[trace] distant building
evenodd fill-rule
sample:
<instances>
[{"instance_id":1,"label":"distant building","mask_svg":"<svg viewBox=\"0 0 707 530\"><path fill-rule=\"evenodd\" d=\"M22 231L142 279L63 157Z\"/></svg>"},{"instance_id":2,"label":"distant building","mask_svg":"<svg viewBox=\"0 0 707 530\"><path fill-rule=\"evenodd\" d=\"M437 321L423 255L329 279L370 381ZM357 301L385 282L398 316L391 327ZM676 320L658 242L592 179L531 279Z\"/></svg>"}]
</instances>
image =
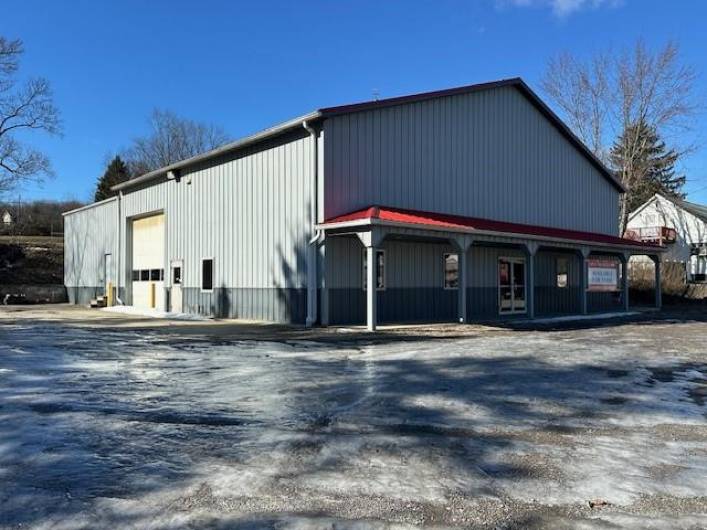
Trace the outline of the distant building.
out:
<instances>
[{"instance_id":1,"label":"distant building","mask_svg":"<svg viewBox=\"0 0 707 530\"><path fill-rule=\"evenodd\" d=\"M10 212L9 211L5 210L2 215L2 224L4 227L8 227L12 225L13 223L13 218Z\"/></svg>"},{"instance_id":2,"label":"distant building","mask_svg":"<svg viewBox=\"0 0 707 530\"><path fill-rule=\"evenodd\" d=\"M663 256L664 262L678 262L684 265L687 282L707 282L707 206L692 203L656 194L652 198L629 215L626 237L643 242L653 242L666 245L667 251Z\"/></svg>"}]
</instances>

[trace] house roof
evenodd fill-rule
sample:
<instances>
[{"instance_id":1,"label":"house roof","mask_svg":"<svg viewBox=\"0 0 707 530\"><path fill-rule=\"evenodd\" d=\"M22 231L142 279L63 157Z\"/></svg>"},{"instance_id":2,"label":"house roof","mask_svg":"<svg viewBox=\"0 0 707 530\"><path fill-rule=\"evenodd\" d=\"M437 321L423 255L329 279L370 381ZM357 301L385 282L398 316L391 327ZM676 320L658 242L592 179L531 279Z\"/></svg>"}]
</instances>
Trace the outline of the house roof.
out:
<instances>
[{"instance_id":1,"label":"house roof","mask_svg":"<svg viewBox=\"0 0 707 530\"><path fill-rule=\"evenodd\" d=\"M647 201L630 213L629 220L633 219L649 205L660 198L672 203L705 222L707 222L707 206L690 202L665 195L660 193L656 193Z\"/></svg>"},{"instance_id":2,"label":"house roof","mask_svg":"<svg viewBox=\"0 0 707 530\"><path fill-rule=\"evenodd\" d=\"M681 200L674 200L675 204L682 208L696 217L705 222L707 222L707 206Z\"/></svg>"},{"instance_id":3,"label":"house roof","mask_svg":"<svg viewBox=\"0 0 707 530\"><path fill-rule=\"evenodd\" d=\"M380 206L373 206L329 219L322 224L320 228L331 229L359 224L406 225L431 229L467 232L492 233L513 236L523 236L535 239L547 239L632 248L662 250L662 246L599 233L499 221L494 220Z\"/></svg>"},{"instance_id":4,"label":"house roof","mask_svg":"<svg viewBox=\"0 0 707 530\"><path fill-rule=\"evenodd\" d=\"M624 192L625 188L610 169L605 166L543 101L530 88L520 77L469 85L447 89L331 107L325 107L256 133L207 152L155 170L112 187L113 190L123 190L165 177L169 171L175 171L193 164L233 152L301 127L304 121L311 122L334 116L406 104L438 98L483 91L501 87L515 87L545 118L549 120L566 139L620 192Z\"/></svg>"}]
</instances>

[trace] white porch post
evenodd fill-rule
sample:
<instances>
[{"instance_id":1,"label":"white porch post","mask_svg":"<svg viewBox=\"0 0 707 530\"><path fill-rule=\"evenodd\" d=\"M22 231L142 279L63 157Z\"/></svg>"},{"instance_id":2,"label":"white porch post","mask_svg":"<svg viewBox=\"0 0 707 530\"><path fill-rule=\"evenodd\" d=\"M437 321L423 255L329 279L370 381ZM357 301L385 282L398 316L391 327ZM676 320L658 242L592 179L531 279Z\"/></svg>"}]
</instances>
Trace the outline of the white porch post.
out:
<instances>
[{"instance_id":1,"label":"white porch post","mask_svg":"<svg viewBox=\"0 0 707 530\"><path fill-rule=\"evenodd\" d=\"M627 253L620 256L622 267L622 287L623 305L624 311L629 312L629 279L628 274L629 270L629 262L630 254Z\"/></svg>"},{"instance_id":2,"label":"white porch post","mask_svg":"<svg viewBox=\"0 0 707 530\"><path fill-rule=\"evenodd\" d=\"M367 330L372 332L376 330L377 326L377 272L376 252L382 242L384 235L383 230L379 228L373 227L368 231L364 232L358 232L357 235L365 248L367 265L366 270L366 316Z\"/></svg>"},{"instance_id":3,"label":"white porch post","mask_svg":"<svg viewBox=\"0 0 707 530\"><path fill-rule=\"evenodd\" d=\"M528 264L527 269L527 304L528 316L531 320L535 318L535 257L537 253L539 245L535 242L526 244L527 260Z\"/></svg>"},{"instance_id":4,"label":"white porch post","mask_svg":"<svg viewBox=\"0 0 707 530\"><path fill-rule=\"evenodd\" d=\"M587 259L590 253L589 249L585 247L579 248L580 256L580 286L581 308L581 313L584 315L588 314L588 268Z\"/></svg>"},{"instance_id":5,"label":"white porch post","mask_svg":"<svg viewBox=\"0 0 707 530\"><path fill-rule=\"evenodd\" d=\"M458 255L458 270L459 274L458 297L458 318L460 323L468 323L467 310L467 290L468 282L467 278L468 260L468 253L473 241L469 236L460 236L450 240Z\"/></svg>"},{"instance_id":6,"label":"white porch post","mask_svg":"<svg viewBox=\"0 0 707 530\"><path fill-rule=\"evenodd\" d=\"M366 246L367 266L366 270L367 288L366 292L367 322L367 327L368 331L375 331L377 326L377 287L376 282L377 278L376 247L372 246Z\"/></svg>"},{"instance_id":7,"label":"white porch post","mask_svg":"<svg viewBox=\"0 0 707 530\"><path fill-rule=\"evenodd\" d=\"M661 255L650 256L654 263L655 273L655 304L656 308L661 309L662 307L662 296L661 273Z\"/></svg>"},{"instance_id":8,"label":"white porch post","mask_svg":"<svg viewBox=\"0 0 707 530\"><path fill-rule=\"evenodd\" d=\"M458 254L459 279L458 292L458 314L460 323L467 323L467 305L466 301L467 281L467 250L460 250Z\"/></svg>"}]
</instances>

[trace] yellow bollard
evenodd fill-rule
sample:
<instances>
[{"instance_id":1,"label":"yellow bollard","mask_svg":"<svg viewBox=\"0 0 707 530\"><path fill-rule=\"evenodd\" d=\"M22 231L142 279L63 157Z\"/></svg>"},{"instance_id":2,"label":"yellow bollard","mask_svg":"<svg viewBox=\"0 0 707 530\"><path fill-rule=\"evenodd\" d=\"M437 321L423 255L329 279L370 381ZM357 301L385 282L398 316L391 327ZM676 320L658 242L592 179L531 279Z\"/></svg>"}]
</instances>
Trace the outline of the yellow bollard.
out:
<instances>
[{"instance_id":1,"label":"yellow bollard","mask_svg":"<svg viewBox=\"0 0 707 530\"><path fill-rule=\"evenodd\" d=\"M151 282L149 286L149 307L154 309L155 307L155 284Z\"/></svg>"},{"instance_id":2,"label":"yellow bollard","mask_svg":"<svg viewBox=\"0 0 707 530\"><path fill-rule=\"evenodd\" d=\"M112 282L109 282L107 288L107 306L111 308L114 304L114 290Z\"/></svg>"}]
</instances>

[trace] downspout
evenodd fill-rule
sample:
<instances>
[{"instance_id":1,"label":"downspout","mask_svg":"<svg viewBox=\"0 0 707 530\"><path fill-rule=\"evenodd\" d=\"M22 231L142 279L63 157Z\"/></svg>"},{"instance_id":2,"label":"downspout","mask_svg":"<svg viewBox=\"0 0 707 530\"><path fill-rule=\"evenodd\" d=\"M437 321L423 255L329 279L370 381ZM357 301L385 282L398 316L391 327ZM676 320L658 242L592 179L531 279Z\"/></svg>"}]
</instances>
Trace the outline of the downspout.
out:
<instances>
[{"instance_id":1,"label":"downspout","mask_svg":"<svg viewBox=\"0 0 707 530\"><path fill-rule=\"evenodd\" d=\"M125 305L120 297L121 274L123 270L121 264L121 254L122 243L121 239L122 231L122 203L123 193L121 189L118 193L118 207L117 205L118 212L117 235L117 243L116 276L116 294L115 299L118 305Z\"/></svg>"},{"instance_id":2,"label":"downspout","mask_svg":"<svg viewBox=\"0 0 707 530\"><path fill-rule=\"evenodd\" d=\"M317 131L309 124L306 119L302 123L303 128L309 133L312 141L311 154L311 175L312 179L310 193L310 219L311 225L314 229L313 237L309 241L308 249L307 286L308 288L306 326L309 327L313 326L317 320L317 290L318 284L317 261L317 243L320 237L320 230L316 228L318 221L318 148Z\"/></svg>"}]
</instances>

